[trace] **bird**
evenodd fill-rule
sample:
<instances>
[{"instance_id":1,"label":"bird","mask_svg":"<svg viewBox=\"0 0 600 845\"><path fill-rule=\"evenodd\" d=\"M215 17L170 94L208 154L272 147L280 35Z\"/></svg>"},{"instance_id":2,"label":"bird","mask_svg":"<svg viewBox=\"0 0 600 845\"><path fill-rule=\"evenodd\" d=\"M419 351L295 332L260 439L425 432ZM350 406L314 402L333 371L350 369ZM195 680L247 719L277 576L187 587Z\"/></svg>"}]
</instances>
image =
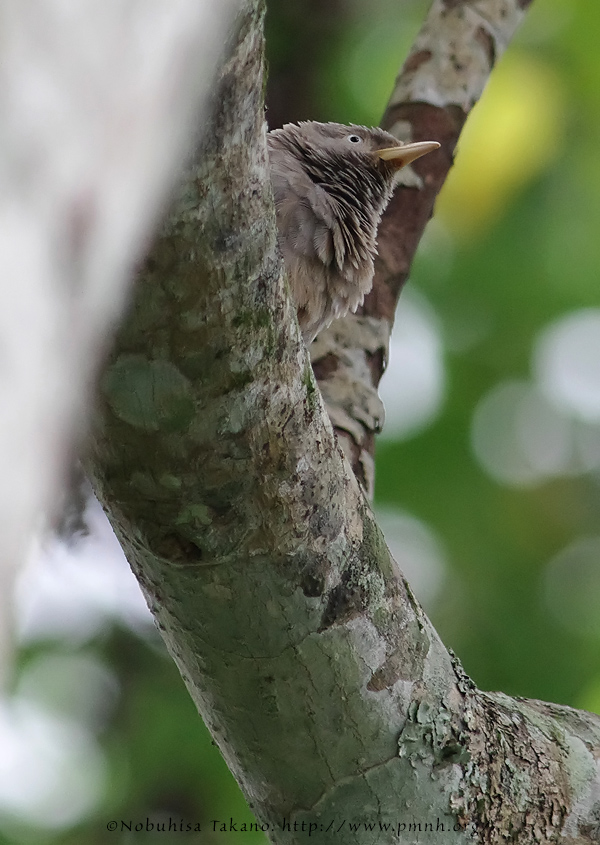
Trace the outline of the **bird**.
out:
<instances>
[{"instance_id":1,"label":"bird","mask_svg":"<svg viewBox=\"0 0 600 845\"><path fill-rule=\"evenodd\" d=\"M303 121L271 130L267 136L271 183L274 195L279 247L285 264L303 338L307 345L335 319L357 310L372 286L377 245L377 230L382 215L391 198L400 168L441 146L436 140L402 144L391 134L377 127Z\"/></svg>"}]
</instances>

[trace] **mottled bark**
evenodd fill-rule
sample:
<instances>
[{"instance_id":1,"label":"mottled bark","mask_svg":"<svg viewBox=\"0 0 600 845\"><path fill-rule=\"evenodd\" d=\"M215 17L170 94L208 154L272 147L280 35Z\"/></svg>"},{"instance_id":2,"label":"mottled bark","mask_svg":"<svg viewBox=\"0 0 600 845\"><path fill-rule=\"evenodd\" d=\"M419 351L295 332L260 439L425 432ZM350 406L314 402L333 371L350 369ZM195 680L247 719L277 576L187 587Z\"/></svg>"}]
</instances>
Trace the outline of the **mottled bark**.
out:
<instances>
[{"instance_id":1,"label":"mottled bark","mask_svg":"<svg viewBox=\"0 0 600 845\"><path fill-rule=\"evenodd\" d=\"M385 213L379 229L378 242L379 253L373 289L360 313L333 324L310 351L316 374L322 373L321 358L327 358L326 376L319 378L319 384L342 446L369 497L373 495L375 435L383 425L384 411L377 390L387 359L387 350L397 302L425 227L432 214L435 199L452 165L457 140L468 114L479 98L496 62L500 58L525 15L525 4L509 0L435 0L397 79L380 125L403 141L438 140L442 145L440 150L421 159L401 173L404 178Z\"/></svg>"},{"instance_id":2,"label":"mottled bark","mask_svg":"<svg viewBox=\"0 0 600 845\"><path fill-rule=\"evenodd\" d=\"M172 216L139 279L132 308L103 379L92 467L96 486L188 689L255 811L274 842L338 842L593 842L597 838L599 719L564 708L478 692L439 639L386 548L360 484L338 445L300 336L276 247L274 212L268 178L262 105L262 3L248 2L216 95L214 118ZM379 354L375 339L382 316L368 313L357 319L366 369ZM324 352L314 364L324 378L336 352ZM351 419L377 414L359 398ZM448 13L471 4L445 2Z\"/></svg>"}]
</instances>

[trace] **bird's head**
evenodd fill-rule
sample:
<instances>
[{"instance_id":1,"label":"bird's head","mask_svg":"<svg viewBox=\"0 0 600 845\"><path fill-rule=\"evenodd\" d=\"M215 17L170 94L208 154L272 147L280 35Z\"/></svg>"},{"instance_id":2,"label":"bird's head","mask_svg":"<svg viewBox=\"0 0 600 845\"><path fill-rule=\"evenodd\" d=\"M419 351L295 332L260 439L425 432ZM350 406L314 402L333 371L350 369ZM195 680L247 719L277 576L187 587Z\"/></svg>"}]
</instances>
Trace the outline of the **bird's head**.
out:
<instances>
[{"instance_id":1,"label":"bird's head","mask_svg":"<svg viewBox=\"0 0 600 845\"><path fill-rule=\"evenodd\" d=\"M279 130L275 130L270 134L280 140L309 166L321 162L330 174L341 168L347 168L371 171L377 171L386 181L395 181L395 176L399 170L422 156L439 148L440 144L434 140L404 144L400 144L393 135L377 127L370 128L364 126L306 121L295 124L288 124Z\"/></svg>"}]
</instances>

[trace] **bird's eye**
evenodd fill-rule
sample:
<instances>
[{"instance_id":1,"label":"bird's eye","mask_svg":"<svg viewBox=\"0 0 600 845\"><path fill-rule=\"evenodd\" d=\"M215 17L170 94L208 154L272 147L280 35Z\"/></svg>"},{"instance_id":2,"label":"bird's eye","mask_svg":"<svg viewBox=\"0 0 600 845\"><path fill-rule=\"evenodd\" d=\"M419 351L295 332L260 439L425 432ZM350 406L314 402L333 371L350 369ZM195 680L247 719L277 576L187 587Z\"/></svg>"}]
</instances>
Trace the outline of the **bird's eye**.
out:
<instances>
[{"instance_id":1,"label":"bird's eye","mask_svg":"<svg viewBox=\"0 0 600 845\"><path fill-rule=\"evenodd\" d=\"M353 134L349 136L348 135L348 140L352 143L357 144L355 143L360 143L362 140L359 135Z\"/></svg>"}]
</instances>

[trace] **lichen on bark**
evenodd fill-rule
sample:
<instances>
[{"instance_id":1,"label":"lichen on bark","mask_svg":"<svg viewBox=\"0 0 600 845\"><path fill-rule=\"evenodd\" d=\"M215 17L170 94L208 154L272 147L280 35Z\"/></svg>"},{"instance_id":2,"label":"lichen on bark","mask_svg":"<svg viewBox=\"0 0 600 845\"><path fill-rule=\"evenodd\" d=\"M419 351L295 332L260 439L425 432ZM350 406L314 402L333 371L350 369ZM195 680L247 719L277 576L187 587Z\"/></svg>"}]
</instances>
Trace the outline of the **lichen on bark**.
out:
<instances>
[{"instance_id":1,"label":"lichen on bark","mask_svg":"<svg viewBox=\"0 0 600 845\"><path fill-rule=\"evenodd\" d=\"M442 823L445 842L515 842L590 841L597 798L600 721L589 715L578 721L564 709L479 692L443 645L387 549L361 485L369 473L353 473L354 449L341 449L331 420L354 439L356 421L367 430L379 416L378 406L357 389L352 405L352 373L376 383L402 274L449 164L444 158L414 188L409 246L390 248L386 228L374 294L348 332L338 327L318 342L312 363L335 409L330 420L303 346L276 244L275 219L269 182L262 105L262 4L248 0L215 96L214 112L172 214L141 273L132 303L104 377L91 467L96 486L173 657L196 704L260 820L271 825L273 842L305 841L293 824L317 824L311 842L332 843L352 832L339 824L356 821L353 842L439 842ZM448 159L461 123L453 110L394 102L394 116L444 128ZM481 3L434 3L443 39L443 13L452 8L486 6ZM428 62L421 42L409 72L425 72Z\"/></svg>"}]
</instances>

